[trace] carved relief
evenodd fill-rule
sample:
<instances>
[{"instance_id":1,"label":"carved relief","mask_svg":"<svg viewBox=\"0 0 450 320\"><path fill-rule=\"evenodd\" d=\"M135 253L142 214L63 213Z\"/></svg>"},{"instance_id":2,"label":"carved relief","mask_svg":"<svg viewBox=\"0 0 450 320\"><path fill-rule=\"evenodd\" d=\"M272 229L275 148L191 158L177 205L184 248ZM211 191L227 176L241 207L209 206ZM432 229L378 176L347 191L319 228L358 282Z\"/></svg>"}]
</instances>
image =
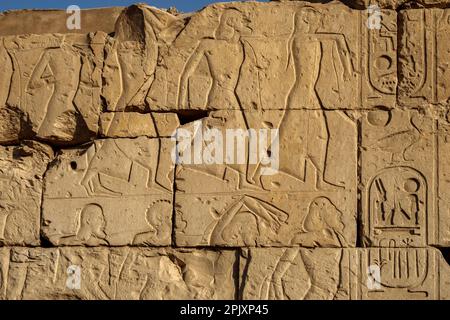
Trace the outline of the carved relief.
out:
<instances>
[{"instance_id":1,"label":"carved relief","mask_svg":"<svg viewBox=\"0 0 450 320\"><path fill-rule=\"evenodd\" d=\"M317 9L310 7L304 7L294 14L294 29L291 37L289 40L290 51L289 62L293 64L295 76L295 82L289 93L287 100L287 109L319 109L323 107L339 106L344 97L341 97L339 87L346 87L345 81L350 81L353 75L354 70L348 43L344 34L325 32L319 29L323 28L323 13ZM322 72L326 72L328 80L332 79L336 82L327 84L334 89L325 91L319 82ZM337 52L338 59L331 60L334 48ZM334 92L339 92L338 96L329 96ZM311 68L307 74L302 70ZM327 61L331 65L326 65Z\"/></svg>"},{"instance_id":2,"label":"carved relief","mask_svg":"<svg viewBox=\"0 0 450 320\"><path fill-rule=\"evenodd\" d=\"M417 102L423 102L429 98L434 99L430 96L433 84L431 82L435 74L430 68L432 61L430 61L433 50L433 46L427 50L429 45L430 31L426 31L426 21L433 20L433 15L431 11L421 9L416 10L409 10L404 12L400 12L399 17L404 32L400 35L402 40L399 44L399 52L400 56L399 61L400 74L401 78L399 84L399 100L411 98Z\"/></svg>"},{"instance_id":3,"label":"carved relief","mask_svg":"<svg viewBox=\"0 0 450 320\"><path fill-rule=\"evenodd\" d=\"M416 105L425 106L429 103L436 104L445 104L450 96L450 93L447 84L450 76L447 70L448 52L448 43L447 39L450 26L450 11L447 9L441 9L434 8L430 9L401 10L399 14L399 19L403 31L401 34L401 42L399 46L400 77L399 90L399 102L406 105Z\"/></svg>"},{"instance_id":4,"label":"carved relief","mask_svg":"<svg viewBox=\"0 0 450 320\"><path fill-rule=\"evenodd\" d=\"M186 21L186 25L168 46L168 51L160 51L160 62L157 67L155 79L148 97L148 103L159 108L249 110L278 109L357 108L359 101L358 71L357 67L360 53L357 39L359 35L359 12L337 4L325 6L319 4L309 5L294 3L290 5L281 5L276 3L262 4L252 4L242 3L238 7L226 4L206 8ZM178 17L177 23L181 23L182 18ZM224 58L229 63L223 64ZM215 25L213 29L206 26ZM311 45L305 46L305 41Z\"/></svg>"},{"instance_id":5,"label":"carved relief","mask_svg":"<svg viewBox=\"0 0 450 320\"><path fill-rule=\"evenodd\" d=\"M241 257L241 277L246 280L242 283L241 289L243 293L242 299L256 299L283 300L287 299L298 300L330 300L334 298L338 291L339 281L339 263L341 259L342 251L339 249L318 249L312 250L296 248L279 249L273 248L268 249L249 249L244 251ZM320 269L316 266L320 263Z\"/></svg>"},{"instance_id":6,"label":"carved relief","mask_svg":"<svg viewBox=\"0 0 450 320\"><path fill-rule=\"evenodd\" d=\"M432 200L435 195L433 187L436 182L434 172L434 165L437 149L435 142L435 136L436 132L434 120L415 111L387 110L369 111L363 119L362 134L362 177L364 185L365 201L364 227L365 240L369 246L374 246L421 247L437 241L436 217Z\"/></svg>"},{"instance_id":7,"label":"carved relief","mask_svg":"<svg viewBox=\"0 0 450 320\"><path fill-rule=\"evenodd\" d=\"M23 113L28 125L38 138L63 143L74 143L87 140L96 135L100 110L101 70L103 63L103 48L106 34L100 33L92 33L88 35L31 35L23 37L5 37L4 41L6 49L13 63L13 73L7 103L8 107L18 109Z\"/></svg>"},{"instance_id":8,"label":"carved relief","mask_svg":"<svg viewBox=\"0 0 450 320\"><path fill-rule=\"evenodd\" d=\"M9 95L13 71L13 67L11 58L4 45L4 38L0 36L0 64L2 67L2 71L0 74L0 143L12 143L18 141L21 130L21 114L19 110L13 108L7 107L6 103Z\"/></svg>"},{"instance_id":9,"label":"carved relief","mask_svg":"<svg viewBox=\"0 0 450 320\"><path fill-rule=\"evenodd\" d=\"M125 299L138 300L181 299L233 299L236 288L233 279L233 265L235 261L235 254L231 251L220 252L187 250L180 251L172 250L117 248L62 248L58 249L28 248L0 248L0 273L5 280L0 282L0 299L95 299L102 300ZM80 269L80 289L76 290L66 287L71 275L66 273L70 265Z\"/></svg>"},{"instance_id":10,"label":"carved relief","mask_svg":"<svg viewBox=\"0 0 450 320\"><path fill-rule=\"evenodd\" d=\"M53 154L51 148L42 144L35 142L28 141L20 146L0 147L0 243L6 245L40 245L40 239L39 231L43 176L47 168L48 163L52 160Z\"/></svg>"},{"instance_id":11,"label":"carved relief","mask_svg":"<svg viewBox=\"0 0 450 320\"><path fill-rule=\"evenodd\" d=\"M399 248L337 249L319 248L311 250L303 248L256 248L244 250L241 255L240 276L243 281L241 287L242 299L299 300L346 300L409 299L413 300L422 299L448 299L447 287L450 268L437 249L427 248ZM370 271L377 269L379 274L375 276Z\"/></svg>"},{"instance_id":12,"label":"carved relief","mask_svg":"<svg viewBox=\"0 0 450 320\"><path fill-rule=\"evenodd\" d=\"M43 233L55 245L118 245L137 244L167 245L171 243L172 189L173 166L170 160L171 141L164 139L152 139L140 137L135 139L114 139L98 140L88 148L82 149L65 150L57 159L58 164L47 171L43 210Z\"/></svg>"},{"instance_id":13,"label":"carved relief","mask_svg":"<svg viewBox=\"0 0 450 320\"><path fill-rule=\"evenodd\" d=\"M166 43L170 43L171 39L183 26L178 24L176 17L169 13L146 5L133 5L124 10L117 20L114 40L108 43L106 47L107 56L105 62L104 76L106 84L103 88L103 94L108 104L108 111L122 111L130 108L146 110L146 97L155 78L156 68L161 59L160 54Z\"/></svg>"},{"instance_id":14,"label":"carved relief","mask_svg":"<svg viewBox=\"0 0 450 320\"><path fill-rule=\"evenodd\" d=\"M11 16L35 21L36 12L0 14L0 299L352 299L450 299L450 268L438 248L450 247L450 127L449 96L450 10L433 0L419 0L419 9L405 0L359 0L355 3L287 1L218 3L189 14L137 4L127 8L85 12L85 29L68 33L55 23L46 34L39 25L33 32L26 22L13 33ZM91 19L101 12L111 12L111 17L95 24ZM42 17L52 21L63 12L43 12Z\"/></svg>"},{"instance_id":15,"label":"carved relief","mask_svg":"<svg viewBox=\"0 0 450 320\"><path fill-rule=\"evenodd\" d=\"M428 205L427 201L428 189L424 177L418 172L413 169L406 167L395 167L391 168L387 168L374 178L369 188L369 207L368 212L370 220L371 218L369 229L371 233L371 239L378 239L381 246L383 241L390 244L395 243L395 246L410 245L414 244L416 246L426 243L427 235L427 211Z\"/></svg>"},{"instance_id":16,"label":"carved relief","mask_svg":"<svg viewBox=\"0 0 450 320\"><path fill-rule=\"evenodd\" d=\"M212 108L235 109L240 109L236 90L240 69L244 60L244 55L243 44L241 38L241 31L243 27L243 18L242 14L239 10L229 9L222 13L219 21L219 25L215 32L215 39L202 39L186 63L180 77L180 87L178 97L178 107L184 107L188 88L189 90L189 104L188 108L195 109L208 107ZM193 86L194 81L189 82L189 78L203 58L205 58L208 66L209 72L212 78L211 84L206 101L207 105L195 105L191 95L200 88ZM230 63L224 64L223 61L229 57L234 57L228 60Z\"/></svg>"},{"instance_id":17,"label":"carved relief","mask_svg":"<svg viewBox=\"0 0 450 320\"><path fill-rule=\"evenodd\" d=\"M283 245L298 244L309 247L321 246L328 247L354 246L356 231L354 226L356 199L356 129L353 122L344 115L331 114L329 130L323 129L320 115L329 114L323 111L292 111L287 115L294 125L288 127L281 125L280 134L279 166L269 175L264 174L264 169L269 169L260 161L252 161L255 151L249 136L241 142L242 162L231 162L216 164L182 163L177 166L176 179L176 203L175 240L178 245L212 245L235 246ZM207 151L210 143L200 140L201 146L196 142L200 134L207 135L209 130L215 129L224 137L223 145L229 143L226 130L234 128L247 128L240 126L242 113L238 111L212 112L208 117L182 129L192 131L192 139L186 152L195 152L199 146ZM246 111L245 116L253 128L277 128L285 111L266 111L258 113ZM355 157L346 159L349 170L339 170L342 166L337 154L339 147ZM330 133L330 140L337 142L332 147L326 139L326 133ZM272 147L272 156L279 153Z\"/></svg>"},{"instance_id":18,"label":"carved relief","mask_svg":"<svg viewBox=\"0 0 450 320\"><path fill-rule=\"evenodd\" d=\"M371 18L375 13L368 10L365 10L361 20L362 24L361 29L362 30L361 41L364 76L364 81L362 81L362 103L366 108L370 108L380 106L392 108L395 107L398 80L397 79L397 11L384 9L379 11L380 23L379 27L368 27Z\"/></svg>"},{"instance_id":19,"label":"carved relief","mask_svg":"<svg viewBox=\"0 0 450 320\"><path fill-rule=\"evenodd\" d=\"M447 287L447 283L449 268L441 253L437 249L429 248L369 248L371 249L360 250L358 254L360 261L359 271L356 271L357 265L349 265L351 272L356 272L355 275L359 278L360 288L352 293L351 299L378 300L394 299L417 300L429 299L433 300L448 299ZM376 286L367 286L372 281L366 281L370 275L367 269L368 266L378 266L379 270L379 279L375 282ZM359 280L353 280L353 286Z\"/></svg>"},{"instance_id":20,"label":"carved relief","mask_svg":"<svg viewBox=\"0 0 450 320\"><path fill-rule=\"evenodd\" d=\"M4 46L4 38L0 38L0 62L2 66L2 72L0 76L0 107L2 108L6 105L6 101L8 97L9 89L13 70L12 69L12 63L9 55L7 51Z\"/></svg>"},{"instance_id":21,"label":"carved relief","mask_svg":"<svg viewBox=\"0 0 450 320\"><path fill-rule=\"evenodd\" d=\"M161 137L170 137L179 125L179 120L176 114L172 113L156 113L144 114L133 112L117 112L111 113L107 112L100 115L100 127L99 132L101 137L116 138L129 138L143 136L154 138Z\"/></svg>"}]
</instances>

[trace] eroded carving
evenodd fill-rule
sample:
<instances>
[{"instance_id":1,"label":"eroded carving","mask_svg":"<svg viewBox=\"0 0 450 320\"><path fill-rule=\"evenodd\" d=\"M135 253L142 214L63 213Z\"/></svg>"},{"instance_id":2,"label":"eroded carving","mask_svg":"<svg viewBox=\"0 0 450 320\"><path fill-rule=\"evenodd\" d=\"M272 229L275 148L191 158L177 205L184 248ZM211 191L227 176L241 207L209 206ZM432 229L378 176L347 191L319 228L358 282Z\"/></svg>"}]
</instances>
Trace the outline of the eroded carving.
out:
<instances>
[{"instance_id":1,"label":"eroded carving","mask_svg":"<svg viewBox=\"0 0 450 320\"><path fill-rule=\"evenodd\" d=\"M243 299L289 299L293 300L312 299L343 300L341 299L361 300L394 299L448 299L447 286L449 267L438 250L429 248L411 248L327 249L321 248L310 250L303 248L256 248L245 250L241 256L241 278L243 282L241 289ZM376 275L372 274L373 270L378 270Z\"/></svg>"},{"instance_id":2,"label":"eroded carving","mask_svg":"<svg viewBox=\"0 0 450 320\"><path fill-rule=\"evenodd\" d=\"M167 245L171 244L172 190L173 165L170 160L171 142L167 139L154 139L140 137L135 139L113 139L99 140L86 149L65 150L57 159L58 164L49 170L46 177L46 188L43 207L43 233L55 245L125 245L129 244L140 245Z\"/></svg>"},{"instance_id":3,"label":"eroded carving","mask_svg":"<svg viewBox=\"0 0 450 320\"><path fill-rule=\"evenodd\" d=\"M432 118L421 114L416 111L386 110L376 110L366 113L363 122L363 129L362 175L365 186L365 210L364 219L366 241L371 246L391 246L393 242L397 246L422 247L437 241L437 231L434 212L430 203L434 193L430 186L435 185L433 166L436 149L434 141L436 132L435 124Z\"/></svg>"},{"instance_id":4,"label":"eroded carving","mask_svg":"<svg viewBox=\"0 0 450 320\"><path fill-rule=\"evenodd\" d=\"M103 50L106 34L98 32L87 35L32 35L21 37L5 37L4 41L6 49L13 63L13 73L11 81L11 86L6 103L9 108L14 108L21 111L24 115L22 121L26 121L31 130L38 138L60 143L75 143L88 140L97 134L98 124L98 117L100 113L101 68L103 67ZM19 133L26 128L17 128Z\"/></svg>"},{"instance_id":5,"label":"eroded carving","mask_svg":"<svg viewBox=\"0 0 450 320\"><path fill-rule=\"evenodd\" d=\"M211 5L196 13L184 14L140 4L123 9L84 12L89 19L102 12L111 12L111 18L100 22L96 30L88 20L84 29L68 33L55 23L45 35L39 25L32 35L26 25L11 31L11 17L21 17L20 12L0 16L0 160L0 267L0 299L396 299L450 299L450 274L448 265L436 248L450 245L449 142L449 41L450 11L434 0L420 0L420 9L402 1L369 1L354 4L289 1L226 3ZM62 14L41 12L50 22ZM32 11L24 20L36 18Z\"/></svg>"},{"instance_id":6,"label":"eroded carving","mask_svg":"<svg viewBox=\"0 0 450 320\"><path fill-rule=\"evenodd\" d=\"M251 164L250 159L252 150L250 138L243 139L239 152L245 152L241 163L205 164L201 162L189 164L182 163L177 166L176 179L176 233L175 240L178 245L213 245L238 246L283 245L300 244L304 246L354 246L355 231L354 226L355 199L356 145L356 132L354 122L345 115L331 115L329 134L331 140L355 155L354 170L339 170L339 160L335 153L337 145L327 148L329 142L323 134L321 121L316 119L317 112L330 114L326 111L307 110L303 111L296 110L289 114L293 122L301 125L289 133L281 121L285 111L246 112L245 117L250 120L253 128L276 127L280 125L281 137L279 155L279 169L267 176L262 173L263 165L261 161ZM192 130L192 146L186 148L187 152L194 152L198 146L195 137L200 130L206 135L207 130L214 128L226 138L226 130L234 127L241 128L239 120L242 116L239 111L221 112L211 114L197 125L183 128ZM286 167L293 168L303 176L295 177ZM324 176L338 182L334 184L323 183ZM311 132L309 136L295 134L298 130ZM351 163L347 160L347 166L351 169ZM202 141L200 143L208 146L208 142ZM279 154L272 149L272 154Z\"/></svg>"},{"instance_id":7,"label":"eroded carving","mask_svg":"<svg viewBox=\"0 0 450 320\"><path fill-rule=\"evenodd\" d=\"M222 252L186 250L178 251L170 249L90 248L81 248L52 248L48 249L38 248L0 248L0 274L6 279L0 282L0 299L91 299L106 300L141 299L145 300L174 299L233 299L236 288L233 278L233 265L235 261L235 254L231 250ZM75 290L66 286L72 275L66 272L71 265L80 269L79 277L80 289Z\"/></svg>"},{"instance_id":8,"label":"eroded carving","mask_svg":"<svg viewBox=\"0 0 450 320\"><path fill-rule=\"evenodd\" d=\"M400 103L404 105L413 105L425 107L428 103L435 104L446 104L450 94L448 87L449 75L447 68L448 54L448 41L446 41L450 24L449 16L450 12L448 9L429 8L431 9L426 9L404 10L400 11L399 18L402 30L399 46L399 71L400 79L398 91Z\"/></svg>"},{"instance_id":9,"label":"eroded carving","mask_svg":"<svg viewBox=\"0 0 450 320\"><path fill-rule=\"evenodd\" d=\"M20 146L0 147L0 243L7 245L40 245L40 215L42 194L43 176L47 169L47 165L53 159L53 152L51 148L45 145L35 142L28 141Z\"/></svg>"}]
</instances>

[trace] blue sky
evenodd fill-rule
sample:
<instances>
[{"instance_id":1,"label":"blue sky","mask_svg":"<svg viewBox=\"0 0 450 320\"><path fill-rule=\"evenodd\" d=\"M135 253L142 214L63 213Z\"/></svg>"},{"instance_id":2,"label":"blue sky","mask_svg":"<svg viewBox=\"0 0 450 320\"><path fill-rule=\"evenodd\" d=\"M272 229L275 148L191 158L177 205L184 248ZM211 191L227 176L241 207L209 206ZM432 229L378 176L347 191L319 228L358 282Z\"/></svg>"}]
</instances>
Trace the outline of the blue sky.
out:
<instances>
[{"instance_id":1,"label":"blue sky","mask_svg":"<svg viewBox=\"0 0 450 320\"><path fill-rule=\"evenodd\" d=\"M40 0L0 0L0 11L16 9L40 9L45 8L60 9L64 9L71 5L78 5L81 9L98 7L121 6L127 6L134 3L145 2L155 7L166 8L174 6L179 10L184 12L195 11L211 3L220 2L226 2L226 0L219 1L217 0L148 0L146 1L140 0L64 0L52 1Z\"/></svg>"}]
</instances>

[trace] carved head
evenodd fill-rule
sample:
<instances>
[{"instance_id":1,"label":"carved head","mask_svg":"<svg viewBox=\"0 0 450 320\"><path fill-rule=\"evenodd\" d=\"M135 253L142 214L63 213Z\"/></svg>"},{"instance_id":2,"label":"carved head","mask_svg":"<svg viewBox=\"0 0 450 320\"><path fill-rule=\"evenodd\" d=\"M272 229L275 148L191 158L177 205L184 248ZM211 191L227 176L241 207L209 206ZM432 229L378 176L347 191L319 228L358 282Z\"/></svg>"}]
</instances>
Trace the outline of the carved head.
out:
<instances>
[{"instance_id":1,"label":"carved head","mask_svg":"<svg viewBox=\"0 0 450 320\"><path fill-rule=\"evenodd\" d=\"M79 233L83 234L88 230L92 236L96 236L100 238L105 238L106 236L104 229L105 229L106 223L102 207L96 204L87 204L83 209L81 213L81 227Z\"/></svg>"},{"instance_id":2,"label":"carved head","mask_svg":"<svg viewBox=\"0 0 450 320\"><path fill-rule=\"evenodd\" d=\"M167 220L167 216L171 215L172 209L172 205L169 201L163 200L158 200L151 204L147 209L145 217L149 227L152 229L152 232L159 233L164 232L163 228L168 228Z\"/></svg>"},{"instance_id":3,"label":"carved head","mask_svg":"<svg viewBox=\"0 0 450 320\"><path fill-rule=\"evenodd\" d=\"M309 207L307 216L305 218L303 225L305 231L320 231L326 229L331 229L337 232L342 232L345 226L344 225L341 218L342 212L336 208L336 207L328 198L324 197L316 197L311 203Z\"/></svg>"},{"instance_id":4,"label":"carved head","mask_svg":"<svg viewBox=\"0 0 450 320\"><path fill-rule=\"evenodd\" d=\"M218 28L216 29L215 36L216 39L224 40L228 40L232 38L236 33L240 33L244 27L244 20L241 12L235 9L227 9L221 16Z\"/></svg>"},{"instance_id":5,"label":"carved head","mask_svg":"<svg viewBox=\"0 0 450 320\"><path fill-rule=\"evenodd\" d=\"M321 27L322 23L322 14L317 10L311 7L302 7L300 11L296 13L294 17L295 29L297 31L301 30L302 31L306 31L310 33L316 32Z\"/></svg>"}]
</instances>

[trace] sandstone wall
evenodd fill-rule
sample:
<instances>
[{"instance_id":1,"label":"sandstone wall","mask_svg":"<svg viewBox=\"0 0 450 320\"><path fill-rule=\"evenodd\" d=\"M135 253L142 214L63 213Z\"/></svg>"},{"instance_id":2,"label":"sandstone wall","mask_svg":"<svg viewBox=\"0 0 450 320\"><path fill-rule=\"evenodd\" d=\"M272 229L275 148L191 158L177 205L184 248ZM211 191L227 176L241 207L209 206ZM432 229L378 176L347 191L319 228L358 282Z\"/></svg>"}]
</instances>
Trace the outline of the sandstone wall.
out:
<instances>
[{"instance_id":1,"label":"sandstone wall","mask_svg":"<svg viewBox=\"0 0 450 320\"><path fill-rule=\"evenodd\" d=\"M294 2L290 1L217 3L195 13L180 14L142 5L82 12L82 29L75 32L64 29L65 11L11 12L0 15L0 263L0 299L450 299L450 268L448 264L450 241L450 111L450 4L447 0L395 1ZM257 132L278 129L278 142L268 139L268 150L258 147L260 157L252 162L250 145L232 155L235 161L220 161L220 150L211 148L204 135L226 136L230 129ZM174 162L177 132L193 133L183 152L203 151L190 162ZM276 153L278 162L271 172L267 162Z\"/></svg>"}]
</instances>

